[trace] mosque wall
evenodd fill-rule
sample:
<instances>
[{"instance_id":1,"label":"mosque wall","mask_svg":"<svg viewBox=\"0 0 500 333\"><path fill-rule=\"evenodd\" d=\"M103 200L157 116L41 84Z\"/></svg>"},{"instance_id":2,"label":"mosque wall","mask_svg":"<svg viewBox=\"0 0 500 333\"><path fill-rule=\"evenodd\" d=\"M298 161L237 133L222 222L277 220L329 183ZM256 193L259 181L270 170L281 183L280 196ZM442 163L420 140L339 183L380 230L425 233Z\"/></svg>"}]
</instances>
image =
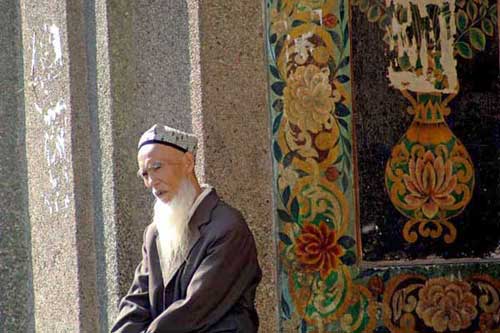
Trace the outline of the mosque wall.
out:
<instances>
[{"instance_id":1,"label":"mosque wall","mask_svg":"<svg viewBox=\"0 0 500 333\"><path fill-rule=\"evenodd\" d=\"M256 298L263 332L339 332L490 332L499 328L500 290L498 259L498 156L500 127L498 121L498 36L496 2L483 0L425 1L423 7L414 1L333 0L200 1L170 2L165 7L154 1L95 0L83 2L21 2L21 10L9 4L1 39L6 51L1 64L5 86L0 103L2 152L16 151L16 157L2 160L2 186L0 233L1 274L0 331L17 332L38 331L107 331L116 315L116 305L129 286L139 256L142 231L150 220L151 199L136 176L135 143L141 132L157 121L197 133L201 139L197 171L202 181L214 185L225 200L242 211L256 237L264 278ZM69 301L61 309L60 296ZM17 136L6 136L15 127Z\"/></svg>"},{"instance_id":2,"label":"mosque wall","mask_svg":"<svg viewBox=\"0 0 500 333\"><path fill-rule=\"evenodd\" d=\"M500 287L498 256L500 125L497 107L499 99L498 81L499 61L496 1L391 1L267 0L266 5L266 39L275 195L275 210L279 256L278 275L280 313L279 330L285 332L492 332L500 328L498 319Z\"/></svg>"},{"instance_id":3,"label":"mosque wall","mask_svg":"<svg viewBox=\"0 0 500 333\"><path fill-rule=\"evenodd\" d=\"M2 183L8 189L0 202L2 213L0 241L2 291L0 303L0 332L107 332L116 317L118 302L129 288L135 267L139 261L143 230L151 220L152 199L136 175L136 143L141 133L155 123L165 123L197 134L201 140L197 161L197 172L201 180L214 186L223 199L242 211L255 236L264 277L258 291L257 302L262 332L274 332L277 325L275 249L272 213L272 170L269 150L270 132L266 107L266 82L262 4L258 2L200 1L156 1L108 0L58 1L21 1L18 8L9 2L8 10L2 11L6 22L0 42L7 50L1 64L6 89L2 90L1 113L2 152L15 151L17 155L1 161ZM4 140L9 128L16 128L16 135Z\"/></svg>"}]
</instances>

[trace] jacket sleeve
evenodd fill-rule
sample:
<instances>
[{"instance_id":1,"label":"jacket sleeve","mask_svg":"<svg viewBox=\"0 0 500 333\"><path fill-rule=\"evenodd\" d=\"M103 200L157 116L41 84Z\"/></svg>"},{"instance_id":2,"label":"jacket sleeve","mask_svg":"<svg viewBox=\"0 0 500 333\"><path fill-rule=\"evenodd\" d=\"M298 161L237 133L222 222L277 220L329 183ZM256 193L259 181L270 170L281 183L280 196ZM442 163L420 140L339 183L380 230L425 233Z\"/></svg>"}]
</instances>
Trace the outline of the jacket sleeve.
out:
<instances>
[{"instance_id":1,"label":"jacket sleeve","mask_svg":"<svg viewBox=\"0 0 500 333\"><path fill-rule=\"evenodd\" d=\"M169 333L202 332L220 320L237 302L245 290L260 277L260 268L258 264L254 239L244 223L236 223L238 227L231 229L214 239L211 246L209 246L205 257L191 279L187 289L186 297L171 304L161 315L156 318L148 328L147 333Z\"/></svg>"},{"instance_id":2,"label":"jacket sleeve","mask_svg":"<svg viewBox=\"0 0 500 333\"><path fill-rule=\"evenodd\" d=\"M148 266L148 254L145 240L148 227L144 232L142 252L142 259L135 271L133 282L128 292L121 301L119 307L119 313L114 325L111 330L111 333L144 333L151 322L150 305L149 299L148 284L149 269Z\"/></svg>"}]
</instances>

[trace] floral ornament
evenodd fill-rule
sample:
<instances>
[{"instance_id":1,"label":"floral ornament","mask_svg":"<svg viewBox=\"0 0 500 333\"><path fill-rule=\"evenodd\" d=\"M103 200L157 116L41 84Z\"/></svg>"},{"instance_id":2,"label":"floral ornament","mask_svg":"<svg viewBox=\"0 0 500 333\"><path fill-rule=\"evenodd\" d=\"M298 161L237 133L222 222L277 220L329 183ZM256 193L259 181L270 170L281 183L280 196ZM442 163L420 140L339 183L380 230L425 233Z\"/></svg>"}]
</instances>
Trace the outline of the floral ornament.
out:
<instances>
[{"instance_id":1,"label":"floral ornament","mask_svg":"<svg viewBox=\"0 0 500 333\"><path fill-rule=\"evenodd\" d=\"M326 0L299 0L297 6L303 9L307 9L305 8L312 10L321 8L324 5L325 1Z\"/></svg>"},{"instance_id":2,"label":"floral ornament","mask_svg":"<svg viewBox=\"0 0 500 333\"><path fill-rule=\"evenodd\" d=\"M487 332L492 332L492 330L497 329L500 327L500 317L498 313L488 313L486 312L481 314L479 320L479 324L480 332L489 333Z\"/></svg>"},{"instance_id":3,"label":"floral ornament","mask_svg":"<svg viewBox=\"0 0 500 333\"><path fill-rule=\"evenodd\" d=\"M340 102L341 101L343 96L342 96L341 92L337 89L335 89L334 91L333 89L332 95L334 103Z\"/></svg>"},{"instance_id":4,"label":"floral ornament","mask_svg":"<svg viewBox=\"0 0 500 333\"><path fill-rule=\"evenodd\" d=\"M275 33L279 36L285 35L287 33L290 28L291 20L288 12L286 11L279 11L275 8L274 7L271 11L271 33Z\"/></svg>"},{"instance_id":5,"label":"floral ornament","mask_svg":"<svg viewBox=\"0 0 500 333\"><path fill-rule=\"evenodd\" d=\"M315 50L315 45L311 41L311 39L314 35L310 32L302 35L294 39L294 45L289 48L290 54L295 54L293 61L298 65L305 65L309 58L311 53Z\"/></svg>"},{"instance_id":6,"label":"floral ornament","mask_svg":"<svg viewBox=\"0 0 500 333\"><path fill-rule=\"evenodd\" d=\"M383 279L380 277L376 275L374 275L368 280L367 285L368 289L374 296L378 296L383 294L385 288Z\"/></svg>"},{"instance_id":7,"label":"floral ornament","mask_svg":"<svg viewBox=\"0 0 500 333\"><path fill-rule=\"evenodd\" d=\"M340 171L334 166L329 166L325 172L325 175L326 179L332 182L336 181L338 178L340 174Z\"/></svg>"},{"instance_id":8,"label":"floral ornament","mask_svg":"<svg viewBox=\"0 0 500 333\"><path fill-rule=\"evenodd\" d=\"M285 168L282 164L278 164L278 179L279 189L283 189L287 186L294 186L297 181L299 177L298 173L291 167Z\"/></svg>"},{"instance_id":9,"label":"floral ornament","mask_svg":"<svg viewBox=\"0 0 500 333\"><path fill-rule=\"evenodd\" d=\"M316 63L321 65L326 64L327 64L330 58L329 52L327 48L323 46L317 46L313 48L312 53L313 58Z\"/></svg>"},{"instance_id":10,"label":"floral ornament","mask_svg":"<svg viewBox=\"0 0 500 333\"><path fill-rule=\"evenodd\" d=\"M439 211L439 209L453 204L455 200L451 195L457 184L457 176L452 174L453 165L451 160L444 161L442 156L435 157L431 151L427 151L423 156L419 156L416 160L412 159L409 163L409 168L410 174L403 177L404 182L410 194L405 196L406 202L413 207L417 208L421 207L422 213L429 219L434 217Z\"/></svg>"},{"instance_id":11,"label":"floral ornament","mask_svg":"<svg viewBox=\"0 0 500 333\"><path fill-rule=\"evenodd\" d=\"M332 29L336 27L338 23L339 20L338 19L334 14L330 13L329 13L322 17L322 22L328 29Z\"/></svg>"},{"instance_id":12,"label":"floral ornament","mask_svg":"<svg viewBox=\"0 0 500 333\"><path fill-rule=\"evenodd\" d=\"M334 101L332 97L332 89L329 80L329 70L327 67L319 69L315 64L308 64L310 65L298 67L295 72L290 75L287 82L287 85L284 90L284 112L289 121L303 130L307 130L313 133L317 133L323 129L323 126L330 127L332 119L331 112L334 106Z\"/></svg>"},{"instance_id":13,"label":"floral ornament","mask_svg":"<svg viewBox=\"0 0 500 333\"><path fill-rule=\"evenodd\" d=\"M321 222L319 227L313 224L307 224L302 228L300 236L296 240L296 256L303 269L308 272L315 272L319 271L322 279L325 279L338 265L339 259L343 254L344 251L341 246L336 243L336 232L328 227L326 223Z\"/></svg>"},{"instance_id":14,"label":"floral ornament","mask_svg":"<svg viewBox=\"0 0 500 333\"><path fill-rule=\"evenodd\" d=\"M427 281L424 286L419 292L419 300L416 308L416 312L420 318L424 320L425 324L439 332L443 332L447 330L454 332L469 327L478 314L476 307L477 303L477 297L472 294L470 284L464 281L456 280L450 280L446 278L441 277L437 278L432 278Z\"/></svg>"}]
</instances>

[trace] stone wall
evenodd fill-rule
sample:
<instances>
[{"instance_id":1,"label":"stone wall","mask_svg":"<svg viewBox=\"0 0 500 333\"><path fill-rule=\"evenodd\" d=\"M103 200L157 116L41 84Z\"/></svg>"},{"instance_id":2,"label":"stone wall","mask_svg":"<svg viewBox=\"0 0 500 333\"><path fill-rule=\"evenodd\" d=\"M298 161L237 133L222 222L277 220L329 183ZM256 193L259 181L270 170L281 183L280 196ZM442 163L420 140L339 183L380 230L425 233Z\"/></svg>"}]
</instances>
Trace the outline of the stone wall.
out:
<instances>
[{"instance_id":1,"label":"stone wall","mask_svg":"<svg viewBox=\"0 0 500 333\"><path fill-rule=\"evenodd\" d=\"M264 63L262 7L260 3L174 1L170 2L119 0L59 1L20 1L20 8L13 7L3 12L12 23L4 27L7 38L0 40L10 52L1 65L8 90L2 90L1 111L7 120L0 127L3 139L11 128L16 132L3 141L2 151L15 151L17 155L1 162L2 184L11 189L1 199L0 206L7 219L0 220L3 278L5 290L18 290L15 294L9 291L0 302L0 331L17 332L107 332L116 317L118 302L128 289L140 256L142 233L151 218L152 198L136 175L136 143L141 133L155 123L166 123L197 134L201 140L197 160L197 172L201 180L215 186L224 199L242 211L256 237L264 279L258 291L258 306L263 332L274 332L277 315L275 308L275 267L273 239L271 169Z\"/></svg>"},{"instance_id":2,"label":"stone wall","mask_svg":"<svg viewBox=\"0 0 500 333\"><path fill-rule=\"evenodd\" d=\"M499 83L498 1L386 1L366 0L282 1L266 0L266 42L272 134L272 147L278 244L279 332L393 333L400 332L493 332L499 329L500 270L499 253L500 180L498 166L500 159Z\"/></svg>"},{"instance_id":3,"label":"stone wall","mask_svg":"<svg viewBox=\"0 0 500 333\"><path fill-rule=\"evenodd\" d=\"M0 293L2 297L0 301L0 332L33 332L33 299L30 242L30 228L28 220L28 207L26 177L25 131L24 94L22 59L21 32L19 6L16 2L8 1L1 1L0 6L0 20L4 23L0 28L0 46L2 53L0 60L0 76L1 80L0 99L0 151L2 155L0 167Z\"/></svg>"}]
</instances>

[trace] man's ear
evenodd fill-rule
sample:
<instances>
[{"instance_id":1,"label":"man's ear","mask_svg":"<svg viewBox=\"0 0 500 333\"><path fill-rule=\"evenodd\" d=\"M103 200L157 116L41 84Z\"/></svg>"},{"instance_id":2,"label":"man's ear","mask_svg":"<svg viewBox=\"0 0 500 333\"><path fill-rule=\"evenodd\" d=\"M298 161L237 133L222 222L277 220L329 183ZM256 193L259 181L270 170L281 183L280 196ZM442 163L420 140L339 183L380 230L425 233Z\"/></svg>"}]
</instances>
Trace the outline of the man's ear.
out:
<instances>
[{"instance_id":1,"label":"man's ear","mask_svg":"<svg viewBox=\"0 0 500 333\"><path fill-rule=\"evenodd\" d=\"M195 162L194 155L190 152L189 151L184 154L184 161L186 169L188 172L188 174L192 173L194 170L194 166Z\"/></svg>"}]
</instances>

